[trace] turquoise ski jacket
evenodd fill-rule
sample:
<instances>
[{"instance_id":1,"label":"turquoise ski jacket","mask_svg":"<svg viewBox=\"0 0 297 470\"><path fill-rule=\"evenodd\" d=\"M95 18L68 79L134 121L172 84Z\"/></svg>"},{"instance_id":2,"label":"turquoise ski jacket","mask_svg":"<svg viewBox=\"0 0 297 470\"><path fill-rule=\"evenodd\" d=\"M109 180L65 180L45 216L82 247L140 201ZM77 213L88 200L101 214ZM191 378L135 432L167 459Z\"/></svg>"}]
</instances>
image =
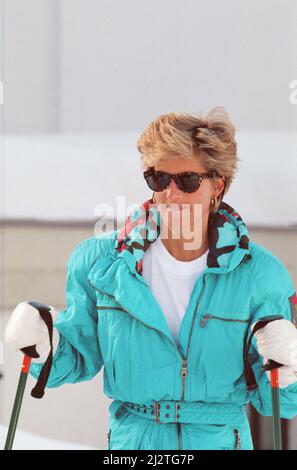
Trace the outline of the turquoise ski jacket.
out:
<instances>
[{"instance_id":1,"label":"turquoise ski jacket","mask_svg":"<svg viewBox=\"0 0 297 470\"><path fill-rule=\"evenodd\" d=\"M261 415L272 416L270 381L262 369L263 359L258 352L254 336L249 351L245 348L254 322L268 316L278 315L296 323L296 295L291 277L282 262L264 247L252 241L245 223L237 212L223 201L209 226L209 251L206 268L197 279L182 321L177 345L173 338L165 317L142 275L142 262L146 251L160 234L160 214L150 198L133 211L127 219L123 228L86 239L76 246L68 261L66 291L67 307L59 313L55 326L61 335L47 384L49 388L92 379L104 367L104 393L113 400L110 405L108 448L135 450L254 449L245 407L250 402ZM280 390L281 417L289 419L297 415L297 382ZM32 364L30 372L36 379L39 375L43 364Z\"/></svg>"}]
</instances>

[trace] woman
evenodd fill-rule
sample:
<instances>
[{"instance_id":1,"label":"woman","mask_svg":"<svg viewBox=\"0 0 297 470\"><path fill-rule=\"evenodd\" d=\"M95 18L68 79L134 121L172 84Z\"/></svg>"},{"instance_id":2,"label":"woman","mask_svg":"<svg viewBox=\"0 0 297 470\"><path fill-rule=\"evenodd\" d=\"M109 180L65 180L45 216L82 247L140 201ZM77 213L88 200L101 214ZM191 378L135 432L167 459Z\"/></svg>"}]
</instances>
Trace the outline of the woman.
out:
<instances>
[{"instance_id":1,"label":"woman","mask_svg":"<svg viewBox=\"0 0 297 470\"><path fill-rule=\"evenodd\" d=\"M251 434L244 406L250 401L262 415L272 415L269 374L262 370L263 360L272 359L285 365L279 369L281 416L289 419L297 414L297 333L293 324L296 299L293 283L285 266L269 251L251 240L247 227L237 211L222 200L233 180L238 161L234 127L224 109L215 107L206 117L179 113L163 114L148 126L138 141L146 181L154 195L129 215L124 228L82 241L74 250L68 262L67 285L67 308L58 313L52 306L21 302L14 311L6 330L6 341L34 357L30 373L39 380L34 394L40 396L48 375L48 387L92 379L104 365L104 393L113 400L110 406L109 449L253 449ZM51 345L46 327L37 312L47 312L49 331L51 318L55 323ZM266 317L272 320L252 336L254 324Z\"/></svg>"}]
</instances>

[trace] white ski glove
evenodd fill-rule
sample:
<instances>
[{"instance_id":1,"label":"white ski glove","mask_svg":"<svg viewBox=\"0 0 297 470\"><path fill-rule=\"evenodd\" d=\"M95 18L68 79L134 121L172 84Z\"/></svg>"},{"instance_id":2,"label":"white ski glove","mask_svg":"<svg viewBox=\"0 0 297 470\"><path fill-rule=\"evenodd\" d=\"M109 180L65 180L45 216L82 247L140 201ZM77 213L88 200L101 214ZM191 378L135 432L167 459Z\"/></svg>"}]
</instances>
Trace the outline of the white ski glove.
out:
<instances>
[{"instance_id":1,"label":"white ski glove","mask_svg":"<svg viewBox=\"0 0 297 470\"><path fill-rule=\"evenodd\" d=\"M33 306L27 301L24 301L19 303L13 311L5 330L5 342L11 345L17 350L27 347L36 345L36 350L40 357L30 359L35 363L42 363L46 361L50 351L50 344L48 328L39 313L38 309ZM60 336L58 330L53 326L53 355L58 347ZM53 306L45 305L50 308L50 313L54 323L59 312L52 307Z\"/></svg>"},{"instance_id":2,"label":"white ski glove","mask_svg":"<svg viewBox=\"0 0 297 470\"><path fill-rule=\"evenodd\" d=\"M283 366L278 368L279 388L284 388L289 385L294 383L297 382L297 364L294 366ZM269 380L270 382L271 380L270 371L266 371L267 376ZM264 358L264 365L266 364L267 360L268 359Z\"/></svg>"},{"instance_id":3,"label":"white ski glove","mask_svg":"<svg viewBox=\"0 0 297 470\"><path fill-rule=\"evenodd\" d=\"M286 366L295 366L297 363L297 329L291 321L284 319L278 319L270 322L262 328L257 331L254 335L257 341L258 352L265 358L271 359Z\"/></svg>"}]
</instances>

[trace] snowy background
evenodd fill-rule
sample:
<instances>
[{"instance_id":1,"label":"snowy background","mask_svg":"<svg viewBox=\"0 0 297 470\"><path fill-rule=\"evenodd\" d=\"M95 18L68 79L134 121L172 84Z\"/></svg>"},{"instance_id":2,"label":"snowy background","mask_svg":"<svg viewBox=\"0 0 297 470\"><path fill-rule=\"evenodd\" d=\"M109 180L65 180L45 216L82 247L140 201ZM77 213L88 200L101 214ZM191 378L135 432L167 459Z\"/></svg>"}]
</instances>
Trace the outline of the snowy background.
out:
<instances>
[{"instance_id":1,"label":"snowy background","mask_svg":"<svg viewBox=\"0 0 297 470\"><path fill-rule=\"evenodd\" d=\"M50 439L42 436L27 432L19 430L17 430L13 442L13 450L96 450L93 447L83 446L76 443L67 442L58 440ZM8 427L0 425L0 446L2 450L5 443Z\"/></svg>"}]
</instances>

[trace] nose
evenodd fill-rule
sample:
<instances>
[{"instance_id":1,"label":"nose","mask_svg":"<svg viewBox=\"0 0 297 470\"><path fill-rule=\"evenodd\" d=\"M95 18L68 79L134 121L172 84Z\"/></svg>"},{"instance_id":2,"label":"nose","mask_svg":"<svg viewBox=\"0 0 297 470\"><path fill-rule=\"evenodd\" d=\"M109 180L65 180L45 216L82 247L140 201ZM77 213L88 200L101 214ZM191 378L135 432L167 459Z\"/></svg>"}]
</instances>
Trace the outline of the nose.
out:
<instances>
[{"instance_id":1,"label":"nose","mask_svg":"<svg viewBox=\"0 0 297 470\"><path fill-rule=\"evenodd\" d=\"M181 199L182 193L182 192L178 187L176 183L172 178L170 182L170 183L166 190L166 195L168 204L176 202Z\"/></svg>"}]
</instances>

